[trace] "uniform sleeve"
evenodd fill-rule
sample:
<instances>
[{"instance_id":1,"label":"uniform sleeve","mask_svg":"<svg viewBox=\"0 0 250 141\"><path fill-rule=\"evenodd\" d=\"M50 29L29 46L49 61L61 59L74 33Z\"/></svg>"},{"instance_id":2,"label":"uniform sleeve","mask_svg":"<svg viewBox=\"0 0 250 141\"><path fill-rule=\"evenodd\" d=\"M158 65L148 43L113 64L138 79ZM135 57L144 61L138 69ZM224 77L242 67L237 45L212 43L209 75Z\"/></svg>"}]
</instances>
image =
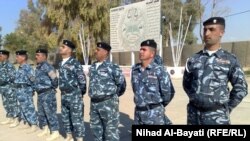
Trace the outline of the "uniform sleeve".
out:
<instances>
[{"instance_id":1,"label":"uniform sleeve","mask_svg":"<svg viewBox=\"0 0 250 141\"><path fill-rule=\"evenodd\" d=\"M27 76L29 80L28 85L30 85L34 91L35 89L35 84L34 86L35 78L35 72L33 68L31 67L25 69L28 69L26 70Z\"/></svg>"},{"instance_id":2,"label":"uniform sleeve","mask_svg":"<svg viewBox=\"0 0 250 141\"><path fill-rule=\"evenodd\" d=\"M50 77L52 85L52 87L56 89L58 86L58 78L56 72L56 70L52 67L51 66L48 72L48 76Z\"/></svg>"},{"instance_id":3,"label":"uniform sleeve","mask_svg":"<svg viewBox=\"0 0 250 141\"><path fill-rule=\"evenodd\" d=\"M14 66L10 65L12 66L8 66L6 72L7 70L6 75L4 78L7 79L3 81L6 83L13 83L15 79L15 70Z\"/></svg>"},{"instance_id":4,"label":"uniform sleeve","mask_svg":"<svg viewBox=\"0 0 250 141\"><path fill-rule=\"evenodd\" d=\"M242 100L248 93L248 85L245 79L245 76L243 70L241 68L239 63L237 59L236 58L236 62L233 65L230 72L229 80L232 86L232 90L230 92L228 107L229 105L229 111L231 112Z\"/></svg>"},{"instance_id":5,"label":"uniform sleeve","mask_svg":"<svg viewBox=\"0 0 250 141\"><path fill-rule=\"evenodd\" d=\"M189 69L191 62L189 62L189 58L186 62L186 64L183 76L183 82L182 83L184 91L188 94L190 94L191 87L192 77L193 79L192 74L189 70L191 69Z\"/></svg>"},{"instance_id":6,"label":"uniform sleeve","mask_svg":"<svg viewBox=\"0 0 250 141\"><path fill-rule=\"evenodd\" d=\"M117 87L117 92L118 96L120 96L124 94L126 89L126 80L123 74L121 68L120 70L119 66L114 65L113 74L114 80Z\"/></svg>"},{"instance_id":7,"label":"uniform sleeve","mask_svg":"<svg viewBox=\"0 0 250 141\"><path fill-rule=\"evenodd\" d=\"M76 67L75 72L78 84L82 92L82 94L83 96L86 92L86 76L85 76L83 68L79 62L77 66L76 64Z\"/></svg>"},{"instance_id":8,"label":"uniform sleeve","mask_svg":"<svg viewBox=\"0 0 250 141\"><path fill-rule=\"evenodd\" d=\"M163 67L161 70L160 76L158 76L160 89L161 96L163 100L163 105L166 106L168 105L174 96L175 92L172 82L170 78L170 76L167 71L163 70L165 69Z\"/></svg>"}]
</instances>

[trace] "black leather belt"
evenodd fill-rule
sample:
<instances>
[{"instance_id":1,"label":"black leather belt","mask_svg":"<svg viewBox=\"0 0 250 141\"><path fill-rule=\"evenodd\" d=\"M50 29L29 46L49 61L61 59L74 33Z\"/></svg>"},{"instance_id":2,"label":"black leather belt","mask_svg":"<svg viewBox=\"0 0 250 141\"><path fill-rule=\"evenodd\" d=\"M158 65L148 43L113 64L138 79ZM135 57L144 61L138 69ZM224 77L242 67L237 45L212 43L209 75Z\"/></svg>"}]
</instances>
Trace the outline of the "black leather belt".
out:
<instances>
[{"instance_id":1,"label":"black leather belt","mask_svg":"<svg viewBox=\"0 0 250 141\"><path fill-rule=\"evenodd\" d=\"M51 91L53 89L51 88L43 88L45 89L37 90L35 91L39 94Z\"/></svg>"},{"instance_id":2,"label":"black leather belt","mask_svg":"<svg viewBox=\"0 0 250 141\"><path fill-rule=\"evenodd\" d=\"M189 106L190 105L195 108L202 112L215 111L218 109L225 108L226 108L226 105L214 105L210 107L202 107L202 105L199 106L199 105L192 103L194 102L189 102Z\"/></svg>"},{"instance_id":3,"label":"black leather belt","mask_svg":"<svg viewBox=\"0 0 250 141\"><path fill-rule=\"evenodd\" d=\"M107 96L106 96L102 98L91 98L91 102L96 103L102 102L112 98L114 95L109 95Z\"/></svg>"},{"instance_id":4,"label":"black leather belt","mask_svg":"<svg viewBox=\"0 0 250 141\"><path fill-rule=\"evenodd\" d=\"M163 104L159 103L157 104L150 104L146 106L142 107L136 106L136 110L139 111L147 111L153 109L162 105Z\"/></svg>"},{"instance_id":5,"label":"black leather belt","mask_svg":"<svg viewBox=\"0 0 250 141\"><path fill-rule=\"evenodd\" d=\"M26 84L15 84L15 87L18 88L24 88L30 86Z\"/></svg>"}]
</instances>

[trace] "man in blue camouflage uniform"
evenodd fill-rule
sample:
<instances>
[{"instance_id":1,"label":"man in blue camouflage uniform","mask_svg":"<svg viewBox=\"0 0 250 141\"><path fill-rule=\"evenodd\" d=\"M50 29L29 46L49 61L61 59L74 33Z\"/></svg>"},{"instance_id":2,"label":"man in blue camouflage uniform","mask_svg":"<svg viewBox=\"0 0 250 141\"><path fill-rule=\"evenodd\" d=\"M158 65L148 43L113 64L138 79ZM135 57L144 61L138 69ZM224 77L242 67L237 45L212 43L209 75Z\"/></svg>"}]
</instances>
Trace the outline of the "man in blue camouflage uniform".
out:
<instances>
[{"instance_id":1,"label":"man in blue camouflage uniform","mask_svg":"<svg viewBox=\"0 0 250 141\"><path fill-rule=\"evenodd\" d=\"M0 123L3 124L11 124L10 127L14 127L18 126L19 123L18 118L18 109L17 100L14 88L13 89L13 85L15 77L15 67L8 61L9 55L9 51L4 50L0 50L0 94L2 94L2 99L4 108L6 112L6 114L7 120Z\"/></svg>"},{"instance_id":2,"label":"man in blue camouflage uniform","mask_svg":"<svg viewBox=\"0 0 250 141\"><path fill-rule=\"evenodd\" d=\"M146 40L141 43L141 46L139 54L139 58L141 62L132 67L132 75L131 81L134 94L134 101L136 105L134 115L134 125L168 125L173 123L169 119L165 114L165 107L169 104L173 97L175 92L170 77L168 73L165 69L163 65L156 64L154 60L156 50L157 46L156 42L153 40Z\"/></svg>"},{"instance_id":3,"label":"man in blue camouflage uniform","mask_svg":"<svg viewBox=\"0 0 250 141\"><path fill-rule=\"evenodd\" d=\"M48 51L46 49L40 48L36 50L36 54L35 59L36 57L37 66L35 72L35 89L38 95L38 101L37 106L38 104L38 110L39 122L43 130L42 132L38 134L39 137L50 134L50 130L51 132L51 136L45 140L48 141L52 141L60 137L58 130L59 130L59 126L58 119L56 114L57 110L56 91L55 89L58 87L58 79L56 73L56 72L53 66L47 62Z\"/></svg>"},{"instance_id":4,"label":"man in blue camouflage uniform","mask_svg":"<svg viewBox=\"0 0 250 141\"><path fill-rule=\"evenodd\" d=\"M187 124L192 125L209 125L230 124L230 114L233 109L238 105L247 94L247 85L244 74L243 70L242 70L237 58L232 54L222 49L220 42L225 30L225 22L224 18L220 17L211 17L203 23L204 27L203 36L205 44L204 49L199 52L195 54L187 60L186 66L183 78L183 87L189 98L189 102L187 106ZM228 85L229 81L233 87L230 92Z\"/></svg>"},{"instance_id":5,"label":"man in blue camouflage uniform","mask_svg":"<svg viewBox=\"0 0 250 141\"><path fill-rule=\"evenodd\" d=\"M33 68L28 64L27 63L28 56L27 51L23 50L19 50L21 51L16 51L16 60L19 65L19 67L16 73L15 79L14 84L15 82L16 92L17 98L20 105L20 110L21 118L24 122L28 122L28 123L31 127L31 129L26 133L32 133L38 130L38 122L37 115L33 101L33 97L34 91L33 86L35 79L35 74Z\"/></svg>"},{"instance_id":6,"label":"man in blue camouflage uniform","mask_svg":"<svg viewBox=\"0 0 250 141\"><path fill-rule=\"evenodd\" d=\"M120 122L119 117L119 96L123 95L125 91L126 87L126 83L125 78L119 66L109 61L108 57L111 49L110 45L104 42L98 42L95 52L95 56L97 61L92 64L89 70L89 95L91 99L90 112L90 125L95 141L119 141L120 137L119 136L119 131L118 126Z\"/></svg>"},{"instance_id":7,"label":"man in blue camouflage uniform","mask_svg":"<svg viewBox=\"0 0 250 141\"><path fill-rule=\"evenodd\" d=\"M72 55L73 51L75 48L75 46L71 41L67 40L63 40L63 44L60 48L60 52L59 52L63 59L63 60L59 65L59 87L61 91L62 119L62 123L63 121L64 128L67 134L66 140L69 141L73 140L72 135L72 131L75 134L77 141L83 141L83 137L85 136L85 129L83 117L83 112L84 108L83 101L83 96L86 92L86 78L81 65Z\"/></svg>"}]
</instances>

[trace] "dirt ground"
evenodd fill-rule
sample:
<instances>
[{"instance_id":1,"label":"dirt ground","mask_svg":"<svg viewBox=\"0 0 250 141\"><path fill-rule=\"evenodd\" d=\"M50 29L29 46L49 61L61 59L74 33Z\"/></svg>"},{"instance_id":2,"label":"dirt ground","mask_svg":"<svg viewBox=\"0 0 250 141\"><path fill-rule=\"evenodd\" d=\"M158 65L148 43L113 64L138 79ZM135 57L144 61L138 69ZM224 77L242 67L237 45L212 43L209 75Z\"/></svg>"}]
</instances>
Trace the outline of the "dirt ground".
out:
<instances>
[{"instance_id":1,"label":"dirt ground","mask_svg":"<svg viewBox=\"0 0 250 141\"><path fill-rule=\"evenodd\" d=\"M134 105L133 100L133 93L131 87L130 81L130 77L127 77L127 87L126 91L124 95L120 97L120 141L131 141L131 126L133 122ZM171 120L172 120L173 124L186 124L186 105L188 101L187 97L183 90L182 85L182 79L176 79L172 79L174 87L176 91L175 95L173 99L170 104L166 108L166 113ZM0 141L45 141L45 137L40 138L36 136L39 132L39 131L31 134L27 134L24 129L10 128L6 125L0 125ZM232 124L246 124L250 125L250 115L249 117L250 109L250 95L247 95L241 103L235 108L231 114L231 120ZM87 94L84 97L85 108L84 113L84 118L86 130L86 134L85 141L93 141L92 135L89 126L89 118L90 100ZM0 99L0 121L3 121L5 118L5 112L2 105L2 101ZM58 113L59 121L60 119L60 110L61 105L60 100L60 92L59 89L57 95ZM62 141L65 134L62 129L62 125L60 124L61 128L60 132L62 136L58 141ZM34 102L36 106L37 95L34 95ZM250 82L250 76L247 79L249 86ZM248 92L249 90L250 88L248 88Z\"/></svg>"}]
</instances>

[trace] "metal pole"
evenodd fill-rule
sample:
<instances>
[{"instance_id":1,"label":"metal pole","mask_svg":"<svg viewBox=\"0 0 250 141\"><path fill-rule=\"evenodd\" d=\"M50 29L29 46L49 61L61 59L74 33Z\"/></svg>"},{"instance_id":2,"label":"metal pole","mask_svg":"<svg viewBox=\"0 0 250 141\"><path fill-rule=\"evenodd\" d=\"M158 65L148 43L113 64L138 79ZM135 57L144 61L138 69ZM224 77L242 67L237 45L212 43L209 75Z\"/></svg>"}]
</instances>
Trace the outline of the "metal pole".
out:
<instances>
[{"instance_id":1,"label":"metal pole","mask_svg":"<svg viewBox=\"0 0 250 141\"><path fill-rule=\"evenodd\" d=\"M111 52L109 58L110 58L110 62L114 61L113 60L113 57Z\"/></svg>"},{"instance_id":2,"label":"metal pole","mask_svg":"<svg viewBox=\"0 0 250 141\"><path fill-rule=\"evenodd\" d=\"M133 51L131 53L131 65L133 66L135 63L135 55Z\"/></svg>"},{"instance_id":3,"label":"metal pole","mask_svg":"<svg viewBox=\"0 0 250 141\"><path fill-rule=\"evenodd\" d=\"M162 57L163 48L162 41L162 33L160 36L160 45L159 52L159 56Z\"/></svg>"}]
</instances>

